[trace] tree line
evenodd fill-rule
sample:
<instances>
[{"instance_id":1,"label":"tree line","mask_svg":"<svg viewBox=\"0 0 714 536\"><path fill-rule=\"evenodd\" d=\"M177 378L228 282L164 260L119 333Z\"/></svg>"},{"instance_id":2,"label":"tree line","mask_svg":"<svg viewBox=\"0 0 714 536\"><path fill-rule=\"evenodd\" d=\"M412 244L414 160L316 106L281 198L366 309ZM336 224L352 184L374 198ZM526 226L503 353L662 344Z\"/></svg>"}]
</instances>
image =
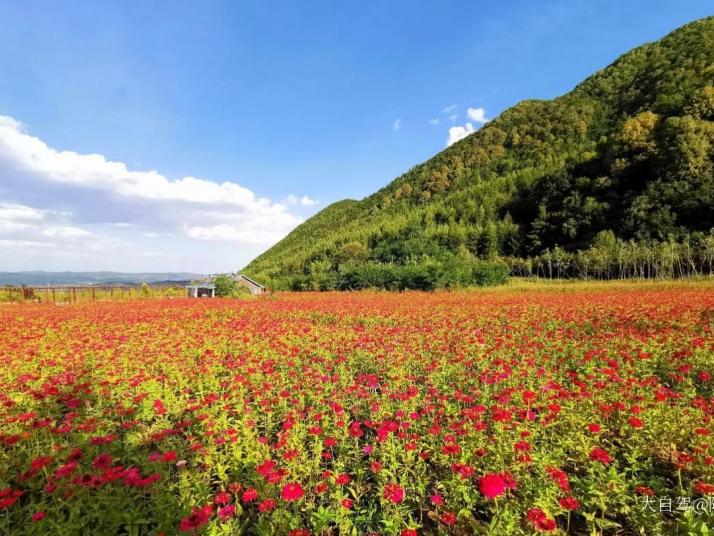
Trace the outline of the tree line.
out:
<instances>
[{"instance_id":1,"label":"tree line","mask_svg":"<svg viewBox=\"0 0 714 536\"><path fill-rule=\"evenodd\" d=\"M714 274L714 232L698 235L680 242L674 240L641 242L616 238L612 231L604 231L598 235L593 245L585 250L570 252L557 246L533 257L506 257L502 260L508 265L510 274L515 276L528 277L534 276L552 279L580 278L584 279L671 278L695 276L710 276Z\"/></svg>"}]
</instances>

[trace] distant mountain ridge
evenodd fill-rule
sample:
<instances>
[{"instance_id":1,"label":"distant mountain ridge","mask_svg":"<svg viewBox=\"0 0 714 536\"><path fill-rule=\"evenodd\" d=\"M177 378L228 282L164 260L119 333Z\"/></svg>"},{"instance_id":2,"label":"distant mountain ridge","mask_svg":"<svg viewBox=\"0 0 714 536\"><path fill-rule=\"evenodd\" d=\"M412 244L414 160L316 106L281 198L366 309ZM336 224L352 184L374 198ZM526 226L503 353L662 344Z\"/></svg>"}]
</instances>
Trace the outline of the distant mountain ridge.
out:
<instances>
[{"instance_id":1,"label":"distant mountain ridge","mask_svg":"<svg viewBox=\"0 0 714 536\"><path fill-rule=\"evenodd\" d=\"M415 281L436 278L435 285L468 284L473 263L479 259L498 260L528 272L540 266L578 273L611 274L610 265L622 265L623 247L634 256L632 274L662 273L673 268L659 246L664 243L696 244L699 265L713 267L710 245L714 235L714 16L685 25L662 39L631 50L609 66L586 79L567 94L552 100L527 100L513 106L469 136L408 171L377 192L361 200L344 200L326 207L249 264L243 271L257 280L275 288L310 289L389 287L393 279L403 279L405 266ZM411 287L411 279L398 285Z\"/></svg>"},{"instance_id":2,"label":"distant mountain ridge","mask_svg":"<svg viewBox=\"0 0 714 536\"><path fill-rule=\"evenodd\" d=\"M0 272L0 285L18 286L23 285L29 286L88 285L132 285L144 283L151 284L162 284L181 283L202 278L200 274L183 272L151 273L134 273L103 271L93 272L71 272L22 271L18 272Z\"/></svg>"}]
</instances>

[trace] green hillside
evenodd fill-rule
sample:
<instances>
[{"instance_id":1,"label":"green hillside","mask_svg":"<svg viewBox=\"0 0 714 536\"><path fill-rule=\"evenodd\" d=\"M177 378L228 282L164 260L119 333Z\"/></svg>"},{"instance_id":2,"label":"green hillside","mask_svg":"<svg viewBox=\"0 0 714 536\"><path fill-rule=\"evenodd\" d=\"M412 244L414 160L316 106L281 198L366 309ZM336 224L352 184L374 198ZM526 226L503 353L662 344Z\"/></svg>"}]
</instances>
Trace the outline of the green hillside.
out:
<instances>
[{"instance_id":1,"label":"green hillside","mask_svg":"<svg viewBox=\"0 0 714 536\"><path fill-rule=\"evenodd\" d=\"M348 200L336 202L302 224L280 242L251 262L243 271L275 288L314 289L377 287L396 288L425 288L482 283L500 279L505 271L556 276L646 276L711 271L714 252L714 16L685 25L659 41L636 48L581 83L573 91L553 100L528 100L515 105L471 135L410 170L373 195L359 201Z\"/></svg>"}]
</instances>

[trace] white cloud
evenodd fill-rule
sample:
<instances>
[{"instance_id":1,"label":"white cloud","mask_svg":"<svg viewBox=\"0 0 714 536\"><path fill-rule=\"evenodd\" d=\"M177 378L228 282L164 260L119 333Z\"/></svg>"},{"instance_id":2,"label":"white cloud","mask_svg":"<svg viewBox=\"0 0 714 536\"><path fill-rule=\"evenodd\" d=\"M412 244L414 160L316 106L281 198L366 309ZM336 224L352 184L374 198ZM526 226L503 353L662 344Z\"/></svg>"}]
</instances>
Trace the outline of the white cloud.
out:
<instances>
[{"instance_id":1,"label":"white cloud","mask_svg":"<svg viewBox=\"0 0 714 536\"><path fill-rule=\"evenodd\" d=\"M111 161L98 154L80 154L70 151L58 151L49 147L41 140L26 133L18 122L6 116L0 116L0 161L7 161L20 170L38 175L45 181L105 191L121 197L157 201L179 201L196 204L237 206L253 211L275 210L279 206L264 198L257 198L253 192L235 183L227 181L220 183L188 176L173 181L155 171L130 171L124 163Z\"/></svg>"},{"instance_id":2,"label":"white cloud","mask_svg":"<svg viewBox=\"0 0 714 536\"><path fill-rule=\"evenodd\" d=\"M187 227L186 231L189 236L196 239L201 240L225 242L239 242L258 245L266 243L274 243L282 239L283 233L266 230L246 229L239 225L223 224L218 224L211 226L199 226Z\"/></svg>"},{"instance_id":3,"label":"white cloud","mask_svg":"<svg viewBox=\"0 0 714 536\"><path fill-rule=\"evenodd\" d=\"M18 225L33 226L41 222L66 218L72 214L48 210L39 209L32 207L15 203L8 203L0 202L0 222L11 222Z\"/></svg>"},{"instance_id":4,"label":"white cloud","mask_svg":"<svg viewBox=\"0 0 714 536\"><path fill-rule=\"evenodd\" d=\"M49 242L42 242L34 241L22 240L0 239L0 247L6 248L21 249L53 248L53 244Z\"/></svg>"},{"instance_id":5,"label":"white cloud","mask_svg":"<svg viewBox=\"0 0 714 536\"><path fill-rule=\"evenodd\" d=\"M26 230L32 226L25 223L17 222L13 221L0 219L0 235L7 235L17 233Z\"/></svg>"},{"instance_id":6,"label":"white cloud","mask_svg":"<svg viewBox=\"0 0 714 536\"><path fill-rule=\"evenodd\" d=\"M263 246L271 245L303 220L288 211L287 205L314 206L316 201L307 196L298 197L291 194L282 204L257 196L252 191L232 181L216 182L190 176L172 180L156 171L132 171L122 162L112 161L99 154L85 154L49 147L44 141L27 133L23 125L11 117L0 116L0 215L0 235L24 233L29 236L0 236L4 240L29 247L29 243L73 241L95 246L113 238L98 235L90 228L99 225L104 231L135 236L184 236L199 240L228 240ZM41 203L47 206L71 207L71 212L37 208L36 199L45 196ZM22 204L2 201L19 200L23 198L36 201ZM89 229L81 222L91 222Z\"/></svg>"},{"instance_id":7,"label":"white cloud","mask_svg":"<svg viewBox=\"0 0 714 536\"><path fill-rule=\"evenodd\" d=\"M402 125L402 120L401 118L397 118L393 123L393 130L397 131L401 129Z\"/></svg>"},{"instance_id":8,"label":"white cloud","mask_svg":"<svg viewBox=\"0 0 714 536\"><path fill-rule=\"evenodd\" d=\"M449 114L456 110L457 106L455 103L444 108L442 111L445 114Z\"/></svg>"},{"instance_id":9,"label":"white cloud","mask_svg":"<svg viewBox=\"0 0 714 536\"><path fill-rule=\"evenodd\" d=\"M458 114L456 113L449 115L448 118L451 122L455 122L458 118Z\"/></svg>"},{"instance_id":10,"label":"white cloud","mask_svg":"<svg viewBox=\"0 0 714 536\"><path fill-rule=\"evenodd\" d=\"M84 228L71 224L70 213L39 209L34 207L12 203L0 203L0 239L6 247L29 248L39 247L46 248L64 248L69 251L75 248L83 247L88 239L95 245L102 244L108 244L112 241L107 237L95 234Z\"/></svg>"},{"instance_id":11,"label":"white cloud","mask_svg":"<svg viewBox=\"0 0 714 536\"><path fill-rule=\"evenodd\" d=\"M0 116L0 160L11 162L18 170L35 174L50 182L107 191L121 197L155 200L181 201L198 204L219 204L253 208L271 206L270 200L255 197L253 192L233 182L218 183L189 176L174 180L169 179L155 171L130 171L124 163L107 160L104 156L97 154L81 154L71 151L59 151L49 147L41 140L26 133L21 124L8 116Z\"/></svg>"},{"instance_id":12,"label":"white cloud","mask_svg":"<svg viewBox=\"0 0 714 536\"><path fill-rule=\"evenodd\" d=\"M447 147L463 139L475 131L474 127L471 123L467 122L464 126L455 126L450 128L448 134Z\"/></svg>"},{"instance_id":13,"label":"white cloud","mask_svg":"<svg viewBox=\"0 0 714 536\"><path fill-rule=\"evenodd\" d=\"M5 203L0 203L0 221L41 221L52 211L41 210L31 207L17 204Z\"/></svg>"},{"instance_id":14,"label":"white cloud","mask_svg":"<svg viewBox=\"0 0 714 536\"><path fill-rule=\"evenodd\" d=\"M318 201L314 200L308 196L305 195L299 198L293 194L289 194L283 202L289 205L296 205L298 204L304 206L312 206L318 203Z\"/></svg>"},{"instance_id":15,"label":"white cloud","mask_svg":"<svg viewBox=\"0 0 714 536\"><path fill-rule=\"evenodd\" d=\"M439 119L437 118L432 118L434 119L430 119L429 122L430 125L435 125L439 124Z\"/></svg>"},{"instance_id":16,"label":"white cloud","mask_svg":"<svg viewBox=\"0 0 714 536\"><path fill-rule=\"evenodd\" d=\"M473 108L469 107L467 111L467 117L471 120L475 122L483 124L489 121L485 116L485 112L484 108Z\"/></svg>"},{"instance_id":17,"label":"white cloud","mask_svg":"<svg viewBox=\"0 0 714 536\"><path fill-rule=\"evenodd\" d=\"M56 226L54 227L47 227L41 230L41 234L51 238L77 238L90 236L93 234L88 231L79 227L71 226Z\"/></svg>"},{"instance_id":18,"label":"white cloud","mask_svg":"<svg viewBox=\"0 0 714 536\"><path fill-rule=\"evenodd\" d=\"M467 115L468 121L462 126L454 126L448 129L447 147L450 146L466 137L477 130L482 125L490 120L486 117L484 108L475 108L469 107L467 110ZM455 121L457 117L455 113L454 115L449 117L451 119ZM474 127L474 123L478 123L478 127Z\"/></svg>"}]
</instances>

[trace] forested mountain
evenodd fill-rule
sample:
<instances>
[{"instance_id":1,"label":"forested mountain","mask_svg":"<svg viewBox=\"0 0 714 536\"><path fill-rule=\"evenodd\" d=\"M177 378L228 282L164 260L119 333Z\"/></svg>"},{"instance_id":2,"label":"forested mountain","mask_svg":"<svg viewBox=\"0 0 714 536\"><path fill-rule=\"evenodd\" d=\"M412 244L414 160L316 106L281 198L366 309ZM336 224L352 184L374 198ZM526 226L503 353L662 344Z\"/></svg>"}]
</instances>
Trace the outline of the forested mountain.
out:
<instances>
[{"instance_id":1,"label":"forested mountain","mask_svg":"<svg viewBox=\"0 0 714 536\"><path fill-rule=\"evenodd\" d=\"M390 288L452 286L499 278L504 266L513 273L571 276L659 275L711 270L714 256L714 16L685 25L659 41L632 50L561 97L551 100L529 100L516 104L476 132L400 176L383 189L360 201L344 200L325 208L247 266L244 272L276 288L357 288L370 285Z\"/></svg>"}]
</instances>

